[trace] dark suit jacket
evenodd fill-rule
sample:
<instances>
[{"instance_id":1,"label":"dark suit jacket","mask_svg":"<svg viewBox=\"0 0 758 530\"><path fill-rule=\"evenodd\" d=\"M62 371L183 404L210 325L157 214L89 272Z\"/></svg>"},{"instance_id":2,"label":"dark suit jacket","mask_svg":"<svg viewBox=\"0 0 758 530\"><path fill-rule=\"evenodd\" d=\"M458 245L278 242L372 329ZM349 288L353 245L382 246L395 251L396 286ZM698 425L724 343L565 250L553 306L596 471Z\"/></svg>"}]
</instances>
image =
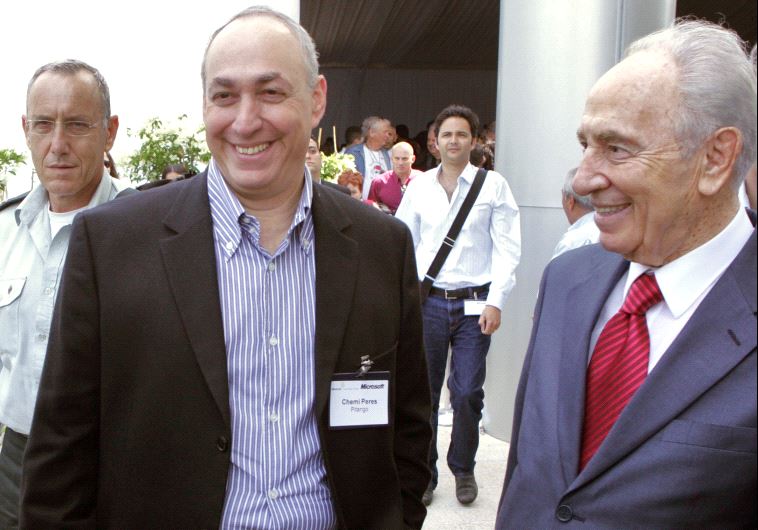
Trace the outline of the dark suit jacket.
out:
<instances>
[{"instance_id":1,"label":"dark suit jacket","mask_svg":"<svg viewBox=\"0 0 758 530\"><path fill-rule=\"evenodd\" d=\"M516 397L514 425L504 489L497 520L497 528L727 528L756 527L756 232L719 280L632 399L594 458L578 473L587 364L591 331L610 291L628 268L626 260L595 245L572 251L551 262L543 276L532 335Z\"/></svg>"},{"instance_id":2,"label":"dark suit jacket","mask_svg":"<svg viewBox=\"0 0 758 530\"><path fill-rule=\"evenodd\" d=\"M24 470L21 516L22 528L219 528L230 459L231 433L225 350L207 190L206 174L77 215L51 334ZM315 407L327 474L341 528L420 528L426 513L420 499L431 477L426 464L431 432L429 421L431 407L423 349L414 253L410 234L404 226L338 192L315 185L312 208L315 230L316 260ZM374 369L391 371L390 427L337 430L328 429L330 378L333 373L357 371L363 354L377 360Z\"/></svg>"},{"instance_id":3,"label":"dark suit jacket","mask_svg":"<svg viewBox=\"0 0 758 530\"><path fill-rule=\"evenodd\" d=\"M324 186L335 190L345 194L350 195L350 189L345 186L340 185L326 180L320 180L320 184Z\"/></svg>"}]
</instances>

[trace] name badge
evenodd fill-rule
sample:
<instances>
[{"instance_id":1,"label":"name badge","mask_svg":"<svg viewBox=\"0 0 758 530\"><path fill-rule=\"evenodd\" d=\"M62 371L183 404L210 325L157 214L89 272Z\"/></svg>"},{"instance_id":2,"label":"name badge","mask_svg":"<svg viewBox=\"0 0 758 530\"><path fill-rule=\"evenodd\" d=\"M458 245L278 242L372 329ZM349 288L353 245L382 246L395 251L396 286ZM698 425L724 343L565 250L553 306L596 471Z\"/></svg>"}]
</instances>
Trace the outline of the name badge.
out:
<instances>
[{"instance_id":1,"label":"name badge","mask_svg":"<svg viewBox=\"0 0 758 530\"><path fill-rule=\"evenodd\" d=\"M469 316L480 316L485 308L486 304L486 300L464 300L464 315Z\"/></svg>"},{"instance_id":2,"label":"name badge","mask_svg":"<svg viewBox=\"0 0 758 530\"><path fill-rule=\"evenodd\" d=\"M330 429L345 429L363 427L374 427L387 426L389 422L389 394L390 372L371 372L361 376L351 373L334 374L331 383L330 408Z\"/></svg>"}]
</instances>

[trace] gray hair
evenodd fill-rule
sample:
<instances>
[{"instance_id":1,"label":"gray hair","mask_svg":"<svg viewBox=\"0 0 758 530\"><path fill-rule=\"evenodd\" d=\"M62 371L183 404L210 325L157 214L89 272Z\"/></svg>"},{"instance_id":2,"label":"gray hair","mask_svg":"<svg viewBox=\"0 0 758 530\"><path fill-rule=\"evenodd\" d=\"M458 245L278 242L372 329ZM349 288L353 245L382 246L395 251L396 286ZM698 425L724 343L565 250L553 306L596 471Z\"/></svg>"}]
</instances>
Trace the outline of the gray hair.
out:
<instances>
[{"instance_id":1,"label":"gray hair","mask_svg":"<svg viewBox=\"0 0 758 530\"><path fill-rule=\"evenodd\" d=\"M36 70L28 84L27 91L27 112L30 92L35 81L44 73L50 73L62 75L72 76L82 71L90 73L95 80L101 99L103 113L106 123L110 116L110 98L108 85L102 75L97 69L82 61L71 59L49 63L42 66Z\"/></svg>"},{"instance_id":2,"label":"gray hair","mask_svg":"<svg viewBox=\"0 0 758 530\"><path fill-rule=\"evenodd\" d=\"M386 119L378 116L369 116L363 120L361 127L361 132L363 139L367 138L369 132L373 129L380 123L387 121Z\"/></svg>"},{"instance_id":3,"label":"gray hair","mask_svg":"<svg viewBox=\"0 0 758 530\"><path fill-rule=\"evenodd\" d=\"M709 136L722 127L735 127L741 131L743 138L743 148L736 161L733 182L735 188L740 184L756 158L756 75L748 57L746 44L735 32L709 22L690 19L680 19L671 27L651 34L632 43L627 50L626 57L642 51L662 51L672 57L678 68L679 102L674 125L676 137L684 149L684 156L690 156L700 148Z\"/></svg>"},{"instance_id":4,"label":"gray hair","mask_svg":"<svg viewBox=\"0 0 758 530\"><path fill-rule=\"evenodd\" d=\"M594 208L591 202L589 195L580 195L575 192L572 185L573 180L577 172L578 168L573 168L567 173L563 187L562 192L565 197L573 197L577 203L578 203L585 209L592 211Z\"/></svg>"},{"instance_id":5,"label":"gray hair","mask_svg":"<svg viewBox=\"0 0 758 530\"><path fill-rule=\"evenodd\" d=\"M201 70L201 77L203 85L203 93L205 93L206 79L206 61L208 52L217 35L230 24L239 19L255 17L267 17L278 21L284 25L297 40L300 46L304 65L306 69L308 87L313 90L317 82L319 69L318 56L313 39L303 27L285 14L264 6L253 6L247 8L235 15L213 33L204 52Z\"/></svg>"}]
</instances>

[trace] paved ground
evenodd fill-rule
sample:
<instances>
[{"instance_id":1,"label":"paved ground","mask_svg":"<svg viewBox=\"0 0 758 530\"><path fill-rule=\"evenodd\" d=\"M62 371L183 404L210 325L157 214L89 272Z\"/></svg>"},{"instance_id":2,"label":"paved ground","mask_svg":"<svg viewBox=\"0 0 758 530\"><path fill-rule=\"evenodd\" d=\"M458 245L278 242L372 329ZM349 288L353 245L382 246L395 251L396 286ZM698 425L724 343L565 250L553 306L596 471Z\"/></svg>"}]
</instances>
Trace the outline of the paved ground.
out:
<instances>
[{"instance_id":1,"label":"paved ground","mask_svg":"<svg viewBox=\"0 0 758 530\"><path fill-rule=\"evenodd\" d=\"M480 445L477 456L476 476L479 488L479 496L473 504L466 506L460 505L455 497L454 478L445 464L445 459L451 431L449 426L439 425L438 448L440 456L440 479L424 525L424 530L493 530L497 508L502 488L509 444L496 439L486 434L480 434Z\"/></svg>"}]
</instances>

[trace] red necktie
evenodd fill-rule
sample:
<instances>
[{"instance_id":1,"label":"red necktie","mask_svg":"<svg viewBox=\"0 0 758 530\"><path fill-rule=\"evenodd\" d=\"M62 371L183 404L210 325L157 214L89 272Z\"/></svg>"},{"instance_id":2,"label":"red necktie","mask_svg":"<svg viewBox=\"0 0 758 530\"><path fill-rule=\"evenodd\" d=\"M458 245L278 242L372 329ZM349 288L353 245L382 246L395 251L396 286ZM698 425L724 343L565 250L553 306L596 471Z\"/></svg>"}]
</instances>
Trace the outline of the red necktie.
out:
<instances>
[{"instance_id":1,"label":"red necktie","mask_svg":"<svg viewBox=\"0 0 758 530\"><path fill-rule=\"evenodd\" d=\"M654 275L642 274L632 285L621 309L610 319L601 332L588 368L580 471L584 468L595 453L636 391L646 378L648 371L650 340L645 316L648 309L664 299Z\"/></svg>"}]
</instances>

